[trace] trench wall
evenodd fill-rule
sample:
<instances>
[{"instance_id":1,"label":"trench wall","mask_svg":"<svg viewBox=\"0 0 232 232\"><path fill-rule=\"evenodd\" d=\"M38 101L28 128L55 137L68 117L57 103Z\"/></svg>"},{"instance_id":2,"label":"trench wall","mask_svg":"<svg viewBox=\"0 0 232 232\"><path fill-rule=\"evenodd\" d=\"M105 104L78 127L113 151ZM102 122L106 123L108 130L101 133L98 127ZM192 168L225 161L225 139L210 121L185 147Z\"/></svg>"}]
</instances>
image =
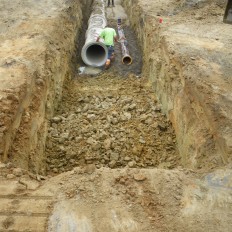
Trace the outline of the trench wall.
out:
<instances>
[{"instance_id":1,"label":"trench wall","mask_svg":"<svg viewBox=\"0 0 232 232\"><path fill-rule=\"evenodd\" d=\"M62 0L54 1L15 1L12 3L3 0L0 4L0 13L2 20L0 35L0 74L1 78L0 91L1 122L0 125L0 156L1 160L6 162L10 161L23 168L32 170L36 172L44 173L44 164L46 157L44 157L45 144L48 127L48 121L52 116L62 95L62 88L64 80L72 76L73 67L72 63L76 59L75 52L78 48L76 39L83 25L83 13L90 7L92 0L86 0L66 1Z\"/></svg>"},{"instance_id":2,"label":"trench wall","mask_svg":"<svg viewBox=\"0 0 232 232\"><path fill-rule=\"evenodd\" d=\"M193 9L184 1L180 1L178 6L173 0L165 1L155 1L151 2L136 0L128 0L123 3L133 27L137 33L143 52L143 75L153 88L161 103L163 111L167 114L175 129L179 149L183 165L192 168L212 168L226 164L231 161L231 115L231 97L230 93L232 89L231 81L231 55L228 51L230 46L227 42L231 40L228 29L232 31L222 23L225 1L223 4L216 1L207 2ZM203 15L208 14L212 22L204 21ZM183 10L189 14L184 15L180 10ZM218 37L221 31L227 32ZM159 18L163 18L163 22L159 23ZM208 12L214 10L212 15ZM196 20L201 19L200 23Z\"/></svg>"}]
</instances>

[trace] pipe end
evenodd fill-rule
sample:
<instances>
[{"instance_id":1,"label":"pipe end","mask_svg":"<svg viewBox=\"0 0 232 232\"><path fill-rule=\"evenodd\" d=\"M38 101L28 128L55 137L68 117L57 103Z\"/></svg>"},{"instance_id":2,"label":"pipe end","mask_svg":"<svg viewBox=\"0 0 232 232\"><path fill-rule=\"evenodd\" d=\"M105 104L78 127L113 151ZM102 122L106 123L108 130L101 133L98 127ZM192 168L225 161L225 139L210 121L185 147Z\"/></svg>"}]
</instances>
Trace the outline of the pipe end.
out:
<instances>
[{"instance_id":1,"label":"pipe end","mask_svg":"<svg viewBox=\"0 0 232 232\"><path fill-rule=\"evenodd\" d=\"M82 49L82 54L81 52L82 59L85 64L89 66L96 67L100 67L104 65L106 61L108 56L108 52L107 48L103 43L99 42L90 42L86 44L85 44L83 48Z\"/></svg>"},{"instance_id":2,"label":"pipe end","mask_svg":"<svg viewBox=\"0 0 232 232\"><path fill-rule=\"evenodd\" d=\"M131 57L132 56L126 55L128 56L124 56L122 59L122 63L126 65L131 65L133 61Z\"/></svg>"}]
</instances>

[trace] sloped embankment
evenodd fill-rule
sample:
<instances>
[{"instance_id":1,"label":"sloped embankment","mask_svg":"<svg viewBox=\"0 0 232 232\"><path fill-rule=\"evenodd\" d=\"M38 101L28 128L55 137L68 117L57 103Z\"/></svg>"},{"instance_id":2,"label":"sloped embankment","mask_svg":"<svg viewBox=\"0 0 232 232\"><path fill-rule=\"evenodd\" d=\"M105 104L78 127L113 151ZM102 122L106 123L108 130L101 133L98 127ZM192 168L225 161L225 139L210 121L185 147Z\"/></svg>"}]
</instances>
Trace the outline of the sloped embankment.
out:
<instances>
[{"instance_id":1,"label":"sloped embankment","mask_svg":"<svg viewBox=\"0 0 232 232\"><path fill-rule=\"evenodd\" d=\"M47 129L47 119L50 118L61 96L63 82L65 78L69 78L72 71L71 59L75 53L75 40L82 26L83 15L82 10L90 6L92 0L78 1L67 1L61 0L55 1L17 1L11 2L3 0L0 4L0 14L1 18L0 29L0 74L1 78L0 91L1 122L0 127L0 158L5 161L9 159L14 161L15 164L26 169L43 172L44 152Z\"/></svg>"},{"instance_id":2,"label":"sloped embankment","mask_svg":"<svg viewBox=\"0 0 232 232\"><path fill-rule=\"evenodd\" d=\"M218 1L182 1L178 2L170 0L168 1L128 1L124 2L131 22L137 33L140 40L143 51L144 59L143 74L146 74L160 101L163 109L169 117L173 124L176 133L179 150L182 157L183 164L189 167L196 168L213 168L230 162L231 151L232 141L231 143L232 128L231 117L232 113L231 94L232 85L231 78L231 42L232 28L227 25L222 23L222 17L224 13L224 2ZM159 18L163 18L163 23L159 23Z\"/></svg>"}]
</instances>

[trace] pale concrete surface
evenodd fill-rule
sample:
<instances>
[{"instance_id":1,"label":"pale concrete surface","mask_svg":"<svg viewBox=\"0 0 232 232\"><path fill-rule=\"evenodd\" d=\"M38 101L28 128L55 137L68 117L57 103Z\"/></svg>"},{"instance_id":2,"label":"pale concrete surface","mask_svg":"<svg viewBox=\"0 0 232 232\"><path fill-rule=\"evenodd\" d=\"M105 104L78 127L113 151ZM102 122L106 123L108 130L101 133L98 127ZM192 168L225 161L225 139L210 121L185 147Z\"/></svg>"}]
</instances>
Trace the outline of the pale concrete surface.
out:
<instances>
[{"instance_id":1,"label":"pale concrete surface","mask_svg":"<svg viewBox=\"0 0 232 232\"><path fill-rule=\"evenodd\" d=\"M127 19L127 15L124 9L121 4L121 0L117 0L113 1L115 2L115 7L113 7L111 6L106 8L107 18L107 19L111 20L115 20L115 26L117 23L117 19L120 18L124 21L126 21L128 25L129 23L129 21ZM108 1L105 2L108 3ZM107 7L107 4L106 5Z\"/></svg>"}]
</instances>

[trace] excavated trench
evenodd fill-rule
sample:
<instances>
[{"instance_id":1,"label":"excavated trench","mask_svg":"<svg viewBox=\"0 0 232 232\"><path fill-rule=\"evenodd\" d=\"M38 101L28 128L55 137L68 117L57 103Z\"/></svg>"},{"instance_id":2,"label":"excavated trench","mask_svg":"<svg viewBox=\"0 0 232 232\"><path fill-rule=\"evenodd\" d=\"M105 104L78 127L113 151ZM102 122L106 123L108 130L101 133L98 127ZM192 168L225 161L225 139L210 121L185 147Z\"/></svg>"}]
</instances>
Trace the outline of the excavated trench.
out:
<instances>
[{"instance_id":1,"label":"excavated trench","mask_svg":"<svg viewBox=\"0 0 232 232\"><path fill-rule=\"evenodd\" d=\"M131 168L152 168L156 167L172 169L180 165L180 159L177 148L175 134L171 123L162 112L162 108L157 99L153 91L146 83L141 73L142 69L142 58L140 48L135 33L129 25L125 18L123 25L130 53L133 58L133 63L129 66L121 63L121 51L119 43L115 45L116 58L109 70L102 72L96 76L76 74L71 80L66 80L63 91L63 97L54 116L50 121L50 125L48 129L48 135L46 144L47 172L51 174L59 173L71 170L77 166L84 166L87 164L95 164L97 168L105 167L118 168L127 166ZM108 11L108 25L116 29L117 19L112 19L111 15ZM84 37L85 31L83 31L78 40L81 48L84 43ZM78 59L77 67L85 65ZM88 18L88 14L84 17Z\"/></svg>"},{"instance_id":2,"label":"excavated trench","mask_svg":"<svg viewBox=\"0 0 232 232\"><path fill-rule=\"evenodd\" d=\"M229 137L222 131L217 132L218 125L211 122L217 122L210 110L206 113L203 99L207 90L200 92L204 95L196 99L194 94L196 90L188 83L193 81L190 77L183 78L181 58L175 56L175 48L171 47L174 43L163 40L161 35L162 25L158 23L157 18L144 13L141 6L130 1L122 2L127 12L128 16L120 4L115 8L107 8L108 24L116 29L118 15L122 18L124 28L133 62L131 65L123 65L121 61L121 54L120 45L116 43L116 58L108 71L98 70L91 70L89 75L79 75L78 70L85 65L81 59L81 49L84 44L88 18L91 12L92 1L86 1L79 4L72 1L61 6L65 9L59 13L55 12L56 6L49 7L56 18L50 20L50 25L46 31L41 30L41 37L46 49L41 51L37 39L38 33L33 33L23 46L28 48L22 56L26 60L10 58L3 64L6 82L15 87L15 94L10 90L5 91L1 100L3 110L0 155L4 162L12 161L16 166L38 173L52 172L57 173L69 170L75 166L93 163L97 166L118 167L128 166L139 167L162 167L173 168L179 165L192 168L211 169L225 164L228 159L224 146ZM26 77L18 83L14 73L21 74ZM15 43L19 48L23 53L22 43ZM44 21L51 17L46 11ZM62 30L53 30L63 24ZM37 12L43 11L39 4ZM204 88L203 83L198 83L200 88ZM92 79L94 72L99 74Z\"/></svg>"}]
</instances>

